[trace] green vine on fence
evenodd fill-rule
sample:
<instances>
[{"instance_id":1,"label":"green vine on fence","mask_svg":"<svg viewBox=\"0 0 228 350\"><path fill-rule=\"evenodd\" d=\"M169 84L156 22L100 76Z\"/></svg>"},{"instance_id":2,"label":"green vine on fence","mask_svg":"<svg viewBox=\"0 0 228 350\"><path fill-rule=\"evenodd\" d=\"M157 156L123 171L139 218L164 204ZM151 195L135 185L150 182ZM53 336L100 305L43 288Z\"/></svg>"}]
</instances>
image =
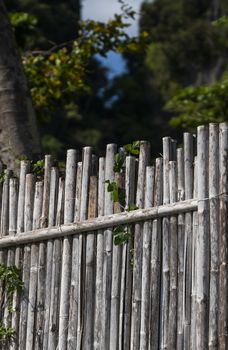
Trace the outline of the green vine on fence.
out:
<instances>
[{"instance_id":1,"label":"green vine on fence","mask_svg":"<svg viewBox=\"0 0 228 350\"><path fill-rule=\"evenodd\" d=\"M4 264L0 264L0 279L1 287L2 291L4 291L1 296L2 297L1 304L1 311L7 306L9 313L13 313L13 294L16 292L21 292L23 288L23 283L20 276L20 269L19 269L15 266L5 266ZM7 341L12 339L15 333L14 329L10 327L7 327L3 324L1 319L0 328L0 341L2 342Z\"/></svg>"},{"instance_id":2,"label":"green vine on fence","mask_svg":"<svg viewBox=\"0 0 228 350\"><path fill-rule=\"evenodd\" d=\"M109 180L104 181L107 185L107 191L111 193L111 196L113 203L118 203L123 210L127 210L128 212L139 209L137 205L133 203L126 208L126 199L125 190L118 185L115 181L112 182ZM113 231L114 239L114 245L122 245L128 242L132 237L132 233L130 227L126 227L121 225L115 227ZM123 173L125 170L125 155L122 151L122 153L117 153L115 156L113 170L116 173ZM129 155L137 156L139 155L140 141L136 141L131 144L128 144L123 146L125 153Z\"/></svg>"}]
</instances>

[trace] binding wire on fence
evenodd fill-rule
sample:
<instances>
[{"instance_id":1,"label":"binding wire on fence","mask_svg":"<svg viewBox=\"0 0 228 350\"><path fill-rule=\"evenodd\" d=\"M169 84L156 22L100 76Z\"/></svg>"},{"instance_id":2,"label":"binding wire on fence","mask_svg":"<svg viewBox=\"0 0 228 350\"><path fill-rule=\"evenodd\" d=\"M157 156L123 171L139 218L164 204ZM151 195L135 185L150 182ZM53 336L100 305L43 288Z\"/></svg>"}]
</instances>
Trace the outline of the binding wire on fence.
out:
<instances>
[{"instance_id":1,"label":"binding wire on fence","mask_svg":"<svg viewBox=\"0 0 228 350\"><path fill-rule=\"evenodd\" d=\"M15 335L5 349L60 349L149 350L166 349L225 349L228 344L226 325L228 321L228 272L226 264L228 257L228 198L228 124L222 123L198 127L197 136L185 132L182 148L177 148L176 142L169 137L163 138L163 155L151 162L150 142L140 141L117 150L115 143L107 145L105 157L96 158L91 147L84 147L81 154L75 150L67 150L65 175L55 166L51 155L46 155L44 161L44 173L42 177L30 172L32 163L27 160L21 161L19 179L6 170L0 188L0 215L1 219L0 264L15 265L20 269L23 282L23 292L15 292L12 301L12 313L8 309L5 301L1 301L3 324L14 329ZM5 298L2 284L1 299Z\"/></svg>"}]
</instances>

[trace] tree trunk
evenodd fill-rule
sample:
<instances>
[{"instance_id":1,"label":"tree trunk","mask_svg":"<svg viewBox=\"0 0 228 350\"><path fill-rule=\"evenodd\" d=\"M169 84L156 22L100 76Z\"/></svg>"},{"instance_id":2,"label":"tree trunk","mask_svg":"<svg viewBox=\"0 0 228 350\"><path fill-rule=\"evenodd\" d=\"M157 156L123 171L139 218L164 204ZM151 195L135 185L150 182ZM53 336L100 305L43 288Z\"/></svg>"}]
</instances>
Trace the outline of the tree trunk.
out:
<instances>
[{"instance_id":1,"label":"tree trunk","mask_svg":"<svg viewBox=\"0 0 228 350\"><path fill-rule=\"evenodd\" d=\"M38 132L36 121L31 99L21 61L14 36L3 1L0 1L0 158L3 162L5 164L11 168L15 168L15 160L22 155L25 155L29 157L40 153L40 148Z\"/></svg>"}]
</instances>

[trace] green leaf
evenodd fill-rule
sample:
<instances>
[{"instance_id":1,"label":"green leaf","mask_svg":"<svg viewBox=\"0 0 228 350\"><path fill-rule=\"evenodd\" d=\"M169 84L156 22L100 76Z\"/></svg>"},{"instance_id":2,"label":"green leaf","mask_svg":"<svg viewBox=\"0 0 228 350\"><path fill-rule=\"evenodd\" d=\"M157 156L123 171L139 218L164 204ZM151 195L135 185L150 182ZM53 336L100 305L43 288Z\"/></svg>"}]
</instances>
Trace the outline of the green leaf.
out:
<instances>
[{"instance_id":1,"label":"green leaf","mask_svg":"<svg viewBox=\"0 0 228 350\"><path fill-rule=\"evenodd\" d=\"M130 211L128 212L133 211L139 209L139 207L135 204L130 204L127 209L127 211Z\"/></svg>"},{"instance_id":2,"label":"green leaf","mask_svg":"<svg viewBox=\"0 0 228 350\"><path fill-rule=\"evenodd\" d=\"M114 240L114 244L116 245L120 245L124 244L129 240L130 236L128 230L121 225L119 226L118 226L113 230Z\"/></svg>"},{"instance_id":3,"label":"green leaf","mask_svg":"<svg viewBox=\"0 0 228 350\"><path fill-rule=\"evenodd\" d=\"M124 148L129 154L134 155L139 155L140 149L140 142L138 141L136 141L131 144L124 145Z\"/></svg>"},{"instance_id":4,"label":"green leaf","mask_svg":"<svg viewBox=\"0 0 228 350\"><path fill-rule=\"evenodd\" d=\"M118 152L115 156L115 160L113 170L115 172L120 173L124 171L124 167L125 159L123 154L119 153Z\"/></svg>"}]
</instances>

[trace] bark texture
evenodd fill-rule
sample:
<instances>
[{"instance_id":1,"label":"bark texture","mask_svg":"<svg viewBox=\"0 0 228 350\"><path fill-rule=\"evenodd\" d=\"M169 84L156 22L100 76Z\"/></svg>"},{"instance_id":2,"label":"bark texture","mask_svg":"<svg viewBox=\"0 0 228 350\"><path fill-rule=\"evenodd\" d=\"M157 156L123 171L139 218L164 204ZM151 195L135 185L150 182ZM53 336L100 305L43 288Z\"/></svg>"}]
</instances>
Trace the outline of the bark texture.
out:
<instances>
[{"instance_id":1,"label":"bark texture","mask_svg":"<svg viewBox=\"0 0 228 350\"><path fill-rule=\"evenodd\" d=\"M33 107L21 61L12 29L8 17L3 1L0 1L0 159L9 167L14 168L15 163L15 159L22 155L25 155L31 157L35 154L39 154L40 152L39 136Z\"/></svg>"}]
</instances>

